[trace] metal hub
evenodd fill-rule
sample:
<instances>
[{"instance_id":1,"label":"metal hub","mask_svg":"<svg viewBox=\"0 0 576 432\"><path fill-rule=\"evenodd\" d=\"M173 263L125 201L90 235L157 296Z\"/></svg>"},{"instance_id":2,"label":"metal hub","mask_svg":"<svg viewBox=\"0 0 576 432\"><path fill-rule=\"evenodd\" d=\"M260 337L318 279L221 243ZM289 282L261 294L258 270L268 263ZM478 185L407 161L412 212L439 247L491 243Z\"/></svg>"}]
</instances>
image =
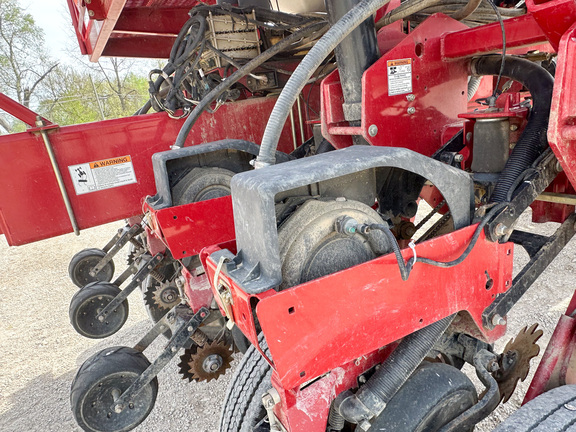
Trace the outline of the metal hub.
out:
<instances>
[{"instance_id":1,"label":"metal hub","mask_svg":"<svg viewBox=\"0 0 576 432\"><path fill-rule=\"evenodd\" d=\"M164 311L170 310L180 302L180 295L177 287L167 282L160 283L162 284L153 283L146 292L145 297L146 304L151 307L154 307Z\"/></svg>"},{"instance_id":2,"label":"metal hub","mask_svg":"<svg viewBox=\"0 0 576 432\"><path fill-rule=\"evenodd\" d=\"M195 345L189 349L187 349L181 357L181 362L179 363L180 371L184 378L190 381L205 381L209 382L223 375L230 367L233 351L231 347L223 341L217 342L207 342L202 346Z\"/></svg>"}]
</instances>

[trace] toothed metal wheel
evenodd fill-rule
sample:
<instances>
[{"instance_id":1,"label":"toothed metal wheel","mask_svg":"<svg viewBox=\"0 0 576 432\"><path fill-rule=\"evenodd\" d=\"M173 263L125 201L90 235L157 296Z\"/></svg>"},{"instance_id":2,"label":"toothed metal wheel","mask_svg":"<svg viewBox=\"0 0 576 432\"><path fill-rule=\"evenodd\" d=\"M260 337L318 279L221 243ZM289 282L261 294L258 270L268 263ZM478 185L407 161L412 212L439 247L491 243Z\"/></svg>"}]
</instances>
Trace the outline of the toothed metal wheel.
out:
<instances>
[{"instance_id":1,"label":"toothed metal wheel","mask_svg":"<svg viewBox=\"0 0 576 432\"><path fill-rule=\"evenodd\" d=\"M519 380L524 381L529 373L530 367L530 360L538 356L540 349L537 342L543 334L542 329L537 330L538 324L534 324L528 328L528 326L524 327L515 338L510 340L505 347L502 356L499 361L500 369L494 373L494 377L498 383L501 397L502 403L506 403L512 395L516 387Z\"/></svg>"},{"instance_id":2,"label":"toothed metal wheel","mask_svg":"<svg viewBox=\"0 0 576 432\"><path fill-rule=\"evenodd\" d=\"M183 379L187 379L190 381L204 381L209 382L220 377L229 369L231 364L233 351L231 347L223 341L218 342L207 342L202 346L194 345L192 348L185 350L184 354L180 357L181 361L179 364L180 372L183 376Z\"/></svg>"},{"instance_id":3,"label":"toothed metal wheel","mask_svg":"<svg viewBox=\"0 0 576 432\"><path fill-rule=\"evenodd\" d=\"M157 308L162 316L171 309L180 303L180 296L178 288L174 284L167 282L160 283L153 283L146 289L145 300L147 305L152 308Z\"/></svg>"},{"instance_id":4,"label":"toothed metal wheel","mask_svg":"<svg viewBox=\"0 0 576 432\"><path fill-rule=\"evenodd\" d=\"M129 309L127 300L123 301L118 308L113 311L106 317L97 318L97 316L121 291L118 287L110 283L104 282L95 282L84 287L75 294L70 302L69 311L70 322L76 331L83 336L94 339L105 338L117 332L124 324L128 316Z\"/></svg>"},{"instance_id":5,"label":"toothed metal wheel","mask_svg":"<svg viewBox=\"0 0 576 432\"><path fill-rule=\"evenodd\" d=\"M75 254L69 264L68 270L71 281L80 288L97 281L108 282L112 280L115 268L113 261L109 261L102 269L101 271L94 276L90 275L90 271L97 265L106 254L103 250L95 248L88 248L90 249L85 249Z\"/></svg>"},{"instance_id":6,"label":"toothed metal wheel","mask_svg":"<svg viewBox=\"0 0 576 432\"><path fill-rule=\"evenodd\" d=\"M121 409L113 405L115 401L151 364L142 353L132 348L126 347L112 347L99 352L84 362L78 371L72 383L70 400L73 414L78 424L83 430L91 432L122 432L132 430L148 416L154 406L158 390L158 382L156 377L148 384Z\"/></svg>"}]
</instances>

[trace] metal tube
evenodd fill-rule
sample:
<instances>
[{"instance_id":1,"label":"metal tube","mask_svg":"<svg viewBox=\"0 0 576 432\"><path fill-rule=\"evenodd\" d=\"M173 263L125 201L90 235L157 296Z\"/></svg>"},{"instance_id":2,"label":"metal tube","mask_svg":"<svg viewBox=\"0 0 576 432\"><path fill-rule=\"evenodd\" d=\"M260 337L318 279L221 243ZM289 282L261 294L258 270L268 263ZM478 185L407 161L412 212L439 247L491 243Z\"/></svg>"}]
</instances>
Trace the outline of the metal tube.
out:
<instances>
[{"instance_id":1,"label":"metal tube","mask_svg":"<svg viewBox=\"0 0 576 432\"><path fill-rule=\"evenodd\" d=\"M290 115L291 127L292 137L294 146L294 150L296 150L298 146L296 132L295 126L295 122L293 110L293 107L291 107L289 115Z\"/></svg>"},{"instance_id":2,"label":"metal tube","mask_svg":"<svg viewBox=\"0 0 576 432\"><path fill-rule=\"evenodd\" d=\"M64 185L63 179L54 154L53 149L46 131L41 129L40 133L43 139L58 185L73 229L75 234L79 235L80 233L72 207L69 198L68 194ZM39 127L45 126L43 120L38 116L35 124Z\"/></svg>"},{"instance_id":3,"label":"metal tube","mask_svg":"<svg viewBox=\"0 0 576 432\"><path fill-rule=\"evenodd\" d=\"M302 145L306 140L305 141L305 136L302 111L300 98L301 96L300 94L297 99L297 103L298 115L300 131L301 139L301 140Z\"/></svg>"}]
</instances>

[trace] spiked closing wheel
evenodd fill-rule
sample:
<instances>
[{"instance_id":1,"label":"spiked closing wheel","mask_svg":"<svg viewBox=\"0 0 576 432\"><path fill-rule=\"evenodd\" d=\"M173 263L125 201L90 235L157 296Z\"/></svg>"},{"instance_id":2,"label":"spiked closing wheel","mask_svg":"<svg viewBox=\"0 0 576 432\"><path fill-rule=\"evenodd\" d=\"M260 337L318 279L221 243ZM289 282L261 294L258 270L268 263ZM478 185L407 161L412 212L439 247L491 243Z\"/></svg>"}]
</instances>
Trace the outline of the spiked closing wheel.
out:
<instances>
[{"instance_id":1,"label":"spiked closing wheel","mask_svg":"<svg viewBox=\"0 0 576 432\"><path fill-rule=\"evenodd\" d=\"M503 404L509 400L513 393L519 380L524 381L529 373L530 365L530 360L538 355L540 351L540 347L536 343L543 334L543 330L537 329L538 324L533 324L532 326L523 328L515 338L510 340L505 347L500 360L500 369L494 373L494 377L498 383Z\"/></svg>"},{"instance_id":2,"label":"spiked closing wheel","mask_svg":"<svg viewBox=\"0 0 576 432\"><path fill-rule=\"evenodd\" d=\"M208 342L201 346L196 345L186 350L180 358L181 362L179 363L180 371L184 378L190 381L204 381L209 382L218 378L226 372L230 367L233 352L231 347L223 341L218 342Z\"/></svg>"},{"instance_id":3,"label":"spiked closing wheel","mask_svg":"<svg viewBox=\"0 0 576 432\"><path fill-rule=\"evenodd\" d=\"M167 282L161 283L152 283L147 289L145 295L145 301L148 306L162 310L162 315L180 303L180 298L179 291L177 287Z\"/></svg>"}]
</instances>

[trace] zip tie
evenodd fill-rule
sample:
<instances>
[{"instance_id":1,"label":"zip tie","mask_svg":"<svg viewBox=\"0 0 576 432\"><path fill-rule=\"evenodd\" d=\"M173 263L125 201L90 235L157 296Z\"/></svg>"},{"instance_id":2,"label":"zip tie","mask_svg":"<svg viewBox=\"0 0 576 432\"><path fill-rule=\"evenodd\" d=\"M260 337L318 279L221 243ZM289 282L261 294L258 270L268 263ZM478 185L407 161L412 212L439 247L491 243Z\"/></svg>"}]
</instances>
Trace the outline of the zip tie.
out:
<instances>
[{"instance_id":1,"label":"zip tie","mask_svg":"<svg viewBox=\"0 0 576 432\"><path fill-rule=\"evenodd\" d=\"M415 246L415 243L412 239L408 245L412 251L413 252L413 256L414 262L415 264L417 260L417 254Z\"/></svg>"}]
</instances>

